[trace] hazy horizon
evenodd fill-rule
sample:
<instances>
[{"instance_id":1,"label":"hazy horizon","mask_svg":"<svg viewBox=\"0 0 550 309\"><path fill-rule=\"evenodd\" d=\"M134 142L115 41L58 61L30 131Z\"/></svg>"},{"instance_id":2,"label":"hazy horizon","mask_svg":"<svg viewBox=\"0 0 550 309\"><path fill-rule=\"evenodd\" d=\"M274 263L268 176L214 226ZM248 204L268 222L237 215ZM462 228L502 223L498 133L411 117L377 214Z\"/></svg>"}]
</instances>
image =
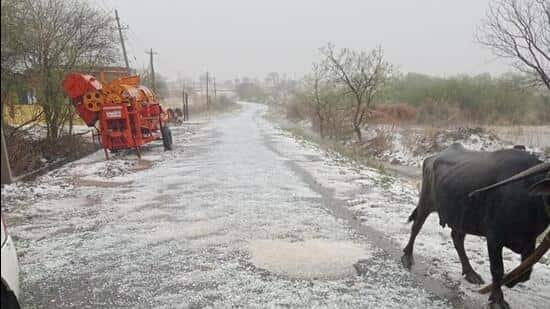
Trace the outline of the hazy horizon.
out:
<instances>
[{"instance_id":1,"label":"hazy horizon","mask_svg":"<svg viewBox=\"0 0 550 309\"><path fill-rule=\"evenodd\" d=\"M368 50L380 45L384 49L386 56L402 73L413 72L441 76L461 74L500 73L513 70L475 41L474 33L485 14L489 0L445 1L392 1L382 2L350 1L296 1L284 0L268 2L247 0L225 1L173 1L161 0L136 3L130 0L96 0L99 6L114 13L114 8L118 9L122 24L130 26L125 33L131 67L140 69L148 66L149 59L144 50L152 48L158 53L155 57L155 70L169 79L175 79L179 76L195 78L207 70L214 73L220 80L241 77L262 78L269 72L287 73L292 77L300 77L308 72L312 62L319 59L318 48L330 41L338 46Z\"/></svg>"}]
</instances>

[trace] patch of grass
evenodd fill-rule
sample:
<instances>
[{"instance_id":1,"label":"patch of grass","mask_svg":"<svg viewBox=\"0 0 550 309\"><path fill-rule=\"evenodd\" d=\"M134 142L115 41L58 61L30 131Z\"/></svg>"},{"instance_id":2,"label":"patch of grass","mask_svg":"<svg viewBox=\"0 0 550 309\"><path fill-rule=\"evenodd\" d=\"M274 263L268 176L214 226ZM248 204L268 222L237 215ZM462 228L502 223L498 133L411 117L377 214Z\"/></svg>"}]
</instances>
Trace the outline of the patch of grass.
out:
<instances>
[{"instance_id":1,"label":"patch of grass","mask_svg":"<svg viewBox=\"0 0 550 309\"><path fill-rule=\"evenodd\" d=\"M355 144L345 144L341 141L332 139L322 139L318 136L313 136L300 127L294 126L283 129L290 133L296 138L315 144L325 151L336 153L348 159L355 164L368 166L379 170L384 176L389 176L390 174L386 167L381 163L373 159L372 156Z\"/></svg>"},{"instance_id":2,"label":"patch of grass","mask_svg":"<svg viewBox=\"0 0 550 309\"><path fill-rule=\"evenodd\" d=\"M380 186L385 190L387 190L391 187L395 180L395 178L390 176L386 173L383 173L381 178L379 180Z\"/></svg>"}]
</instances>

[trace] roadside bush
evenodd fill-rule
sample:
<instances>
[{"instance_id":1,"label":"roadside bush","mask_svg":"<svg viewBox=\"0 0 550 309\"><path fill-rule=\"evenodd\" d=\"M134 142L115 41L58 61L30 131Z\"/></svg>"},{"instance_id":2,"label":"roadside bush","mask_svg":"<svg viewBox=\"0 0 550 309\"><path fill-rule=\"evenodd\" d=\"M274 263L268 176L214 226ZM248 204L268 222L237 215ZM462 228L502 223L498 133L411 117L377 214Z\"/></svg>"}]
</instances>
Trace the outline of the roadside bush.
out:
<instances>
[{"instance_id":1,"label":"roadside bush","mask_svg":"<svg viewBox=\"0 0 550 309\"><path fill-rule=\"evenodd\" d=\"M367 145L369 153L375 155L379 155L383 153L385 151L390 148L391 142L391 132L386 132L386 131L382 129L378 129L377 128L375 137L367 141Z\"/></svg>"},{"instance_id":2,"label":"roadside bush","mask_svg":"<svg viewBox=\"0 0 550 309\"><path fill-rule=\"evenodd\" d=\"M383 104L377 105L373 113L372 118L373 121L383 123L390 123L413 122L417 119L417 112L416 108L408 104L404 103L400 103L398 104Z\"/></svg>"},{"instance_id":3,"label":"roadside bush","mask_svg":"<svg viewBox=\"0 0 550 309\"><path fill-rule=\"evenodd\" d=\"M63 135L54 141L43 139L37 139L23 129L15 131L10 126L6 126L5 134L7 150L11 169L14 176L22 175L36 170L51 162L68 161L76 160L93 152L99 149L99 145L91 142L85 137L77 135Z\"/></svg>"},{"instance_id":4,"label":"roadside bush","mask_svg":"<svg viewBox=\"0 0 550 309\"><path fill-rule=\"evenodd\" d=\"M417 108L417 121L421 123L452 122L464 121L485 124L549 124L550 120L547 112L550 108L550 93L544 89L530 87L526 87L527 80L525 76L514 74L506 74L496 77L486 74L471 76L464 75L442 78L413 73L393 79L385 98L386 103L402 102Z\"/></svg>"},{"instance_id":5,"label":"roadside bush","mask_svg":"<svg viewBox=\"0 0 550 309\"><path fill-rule=\"evenodd\" d=\"M345 107L333 106L327 110L326 116L327 120L326 122L327 134L330 138L334 138L338 139L350 136L355 133L351 124L351 111Z\"/></svg>"},{"instance_id":6,"label":"roadside bush","mask_svg":"<svg viewBox=\"0 0 550 309\"><path fill-rule=\"evenodd\" d=\"M245 82L239 83L236 87L235 91L237 95L240 100L255 102L259 102L266 103L266 94L264 90L258 83L254 82L247 81Z\"/></svg>"},{"instance_id":7,"label":"roadside bush","mask_svg":"<svg viewBox=\"0 0 550 309\"><path fill-rule=\"evenodd\" d=\"M34 141L25 135L23 131L13 132L13 128L6 126L5 132L6 136L6 144L8 155L11 171L13 176L17 176L37 169L43 166L44 164L41 153L36 141Z\"/></svg>"},{"instance_id":8,"label":"roadside bush","mask_svg":"<svg viewBox=\"0 0 550 309\"><path fill-rule=\"evenodd\" d=\"M234 100L229 97L225 95L219 95L221 96L217 96L217 98L213 99L211 97L211 106L212 110L219 111L228 111L233 109L238 108L239 105Z\"/></svg>"},{"instance_id":9,"label":"roadside bush","mask_svg":"<svg viewBox=\"0 0 550 309\"><path fill-rule=\"evenodd\" d=\"M285 105L285 109L286 117L291 120L303 120L307 118L310 113L307 107L308 106L304 104L298 100L292 100Z\"/></svg>"},{"instance_id":10,"label":"roadside bush","mask_svg":"<svg viewBox=\"0 0 550 309\"><path fill-rule=\"evenodd\" d=\"M427 99L425 103L421 105L417 108L416 119L418 123L435 125L440 124L448 124L457 123L465 119L465 117L462 111L457 107L445 102L439 102L429 99Z\"/></svg>"},{"instance_id":11,"label":"roadside bush","mask_svg":"<svg viewBox=\"0 0 550 309\"><path fill-rule=\"evenodd\" d=\"M191 118L195 115L208 112L208 108L212 112L223 112L238 108L239 106L234 99L229 97L225 95L220 95L215 100L213 96L210 97L210 104L209 108L206 104L206 96L193 95L190 101L189 106L189 113Z\"/></svg>"}]
</instances>

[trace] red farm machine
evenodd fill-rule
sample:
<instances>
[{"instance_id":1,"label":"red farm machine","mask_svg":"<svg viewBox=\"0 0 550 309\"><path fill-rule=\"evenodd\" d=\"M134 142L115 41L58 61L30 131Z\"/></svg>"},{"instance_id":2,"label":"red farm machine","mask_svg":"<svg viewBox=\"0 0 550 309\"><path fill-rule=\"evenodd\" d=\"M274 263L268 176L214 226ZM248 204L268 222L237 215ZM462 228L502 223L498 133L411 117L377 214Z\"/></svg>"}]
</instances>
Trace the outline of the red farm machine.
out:
<instances>
[{"instance_id":1,"label":"red farm machine","mask_svg":"<svg viewBox=\"0 0 550 309\"><path fill-rule=\"evenodd\" d=\"M172 135L167 123L168 117L152 91L146 87L141 85L139 76L129 76L116 79L108 83L102 83L91 75L76 73L70 73L64 79L63 86L78 114L89 127L94 127L99 131L98 135L107 159L109 158L108 150L112 152L124 149L135 149L140 157L140 146L156 140L162 140L165 150L172 150Z\"/></svg>"}]
</instances>

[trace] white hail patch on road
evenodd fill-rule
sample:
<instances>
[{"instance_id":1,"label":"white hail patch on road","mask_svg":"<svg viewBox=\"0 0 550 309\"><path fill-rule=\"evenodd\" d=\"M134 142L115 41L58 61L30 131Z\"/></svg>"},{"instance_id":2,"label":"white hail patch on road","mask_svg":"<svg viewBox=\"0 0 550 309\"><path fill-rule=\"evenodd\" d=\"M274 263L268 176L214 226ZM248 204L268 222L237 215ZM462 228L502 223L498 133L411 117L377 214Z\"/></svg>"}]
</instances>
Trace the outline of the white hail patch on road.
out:
<instances>
[{"instance_id":1,"label":"white hail patch on road","mask_svg":"<svg viewBox=\"0 0 550 309\"><path fill-rule=\"evenodd\" d=\"M317 240L311 240L292 242L281 240L255 240L249 243L249 248L252 262L256 267L267 270L273 273L296 279L338 279L355 275L355 271L352 265L359 260L367 258L368 254L365 247L350 241L332 241L316 239Z\"/></svg>"}]
</instances>

